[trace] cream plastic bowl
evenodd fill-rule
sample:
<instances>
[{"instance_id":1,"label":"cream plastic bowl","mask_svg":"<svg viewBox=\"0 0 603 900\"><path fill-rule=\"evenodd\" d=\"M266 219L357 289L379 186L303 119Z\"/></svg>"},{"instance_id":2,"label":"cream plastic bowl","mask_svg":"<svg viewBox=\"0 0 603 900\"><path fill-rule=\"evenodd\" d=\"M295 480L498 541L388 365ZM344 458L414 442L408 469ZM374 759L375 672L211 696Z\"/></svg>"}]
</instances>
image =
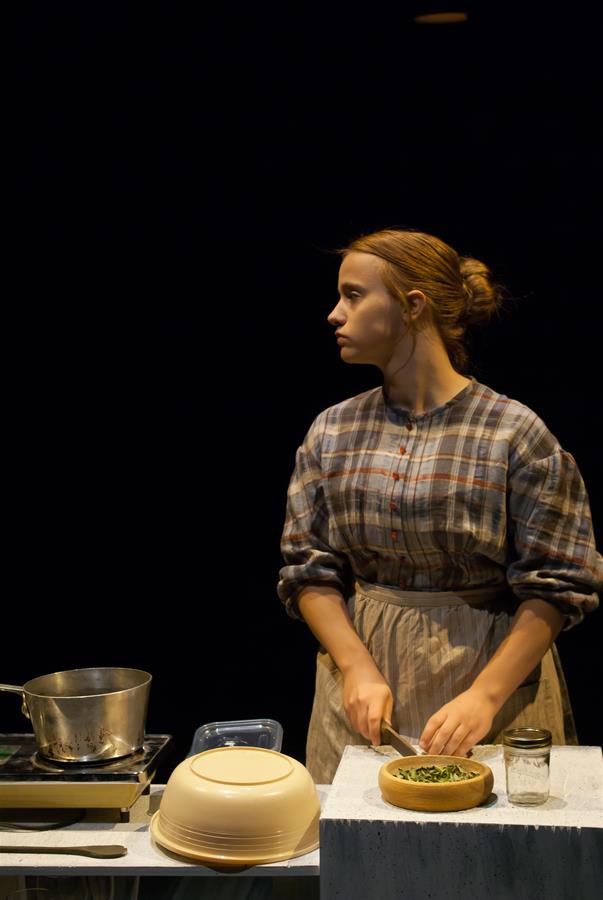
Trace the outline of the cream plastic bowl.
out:
<instances>
[{"instance_id":1,"label":"cream plastic bowl","mask_svg":"<svg viewBox=\"0 0 603 900\"><path fill-rule=\"evenodd\" d=\"M320 804L314 783L307 769L297 760L273 750L239 746L214 748L186 759L174 769L165 788L160 807L151 819L151 833L156 842L168 850L182 856L220 866L257 864L276 861L302 855L318 847Z\"/></svg>"}]
</instances>

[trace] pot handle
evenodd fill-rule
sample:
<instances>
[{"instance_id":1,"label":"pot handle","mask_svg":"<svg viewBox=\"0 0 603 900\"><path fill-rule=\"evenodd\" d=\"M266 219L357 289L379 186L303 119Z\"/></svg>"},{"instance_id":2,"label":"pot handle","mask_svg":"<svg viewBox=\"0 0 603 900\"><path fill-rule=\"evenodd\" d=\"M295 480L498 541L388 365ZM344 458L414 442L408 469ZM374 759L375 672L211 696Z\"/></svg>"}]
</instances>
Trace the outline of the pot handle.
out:
<instances>
[{"instance_id":1,"label":"pot handle","mask_svg":"<svg viewBox=\"0 0 603 900\"><path fill-rule=\"evenodd\" d=\"M19 686L4 684L0 684L0 691L4 691L13 692L22 695L22 700L21 711L27 718L31 719L27 705L25 695L24 688Z\"/></svg>"}]
</instances>

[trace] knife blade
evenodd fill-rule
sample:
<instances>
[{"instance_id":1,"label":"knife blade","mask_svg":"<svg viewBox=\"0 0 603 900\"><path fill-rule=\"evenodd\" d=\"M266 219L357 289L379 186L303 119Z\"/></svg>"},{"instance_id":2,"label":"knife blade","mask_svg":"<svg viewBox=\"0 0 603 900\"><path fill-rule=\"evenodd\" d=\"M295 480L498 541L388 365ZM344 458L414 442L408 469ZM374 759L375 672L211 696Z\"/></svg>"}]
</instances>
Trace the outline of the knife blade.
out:
<instances>
[{"instance_id":1,"label":"knife blade","mask_svg":"<svg viewBox=\"0 0 603 900\"><path fill-rule=\"evenodd\" d=\"M381 721L381 739L384 744L391 744L402 756L418 755L422 755L423 751L417 749L394 730L391 725L384 720Z\"/></svg>"}]
</instances>

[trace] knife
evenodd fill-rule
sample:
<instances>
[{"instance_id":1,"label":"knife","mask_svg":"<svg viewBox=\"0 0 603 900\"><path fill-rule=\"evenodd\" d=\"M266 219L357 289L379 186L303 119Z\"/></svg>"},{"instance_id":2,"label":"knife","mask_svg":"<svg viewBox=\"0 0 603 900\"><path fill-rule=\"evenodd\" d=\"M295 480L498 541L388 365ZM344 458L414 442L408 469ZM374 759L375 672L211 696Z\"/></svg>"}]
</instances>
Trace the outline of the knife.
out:
<instances>
[{"instance_id":1,"label":"knife","mask_svg":"<svg viewBox=\"0 0 603 900\"><path fill-rule=\"evenodd\" d=\"M393 729L391 725L384 720L381 721L381 739L384 744L391 744L402 756L411 756L422 755L423 751L417 749Z\"/></svg>"}]
</instances>

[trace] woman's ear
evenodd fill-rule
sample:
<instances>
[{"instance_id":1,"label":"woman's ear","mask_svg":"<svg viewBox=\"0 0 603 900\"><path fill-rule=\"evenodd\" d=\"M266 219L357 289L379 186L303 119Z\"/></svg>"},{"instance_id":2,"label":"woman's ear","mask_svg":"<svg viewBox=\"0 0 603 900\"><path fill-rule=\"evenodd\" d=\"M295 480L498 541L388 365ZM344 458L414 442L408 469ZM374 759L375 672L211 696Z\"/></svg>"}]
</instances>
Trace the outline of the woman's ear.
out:
<instances>
[{"instance_id":1,"label":"woman's ear","mask_svg":"<svg viewBox=\"0 0 603 900\"><path fill-rule=\"evenodd\" d=\"M411 311L411 315L414 320L417 320L422 314L427 304L427 297L421 290L410 290L406 296ZM406 311L403 309L403 316L407 316Z\"/></svg>"}]
</instances>

